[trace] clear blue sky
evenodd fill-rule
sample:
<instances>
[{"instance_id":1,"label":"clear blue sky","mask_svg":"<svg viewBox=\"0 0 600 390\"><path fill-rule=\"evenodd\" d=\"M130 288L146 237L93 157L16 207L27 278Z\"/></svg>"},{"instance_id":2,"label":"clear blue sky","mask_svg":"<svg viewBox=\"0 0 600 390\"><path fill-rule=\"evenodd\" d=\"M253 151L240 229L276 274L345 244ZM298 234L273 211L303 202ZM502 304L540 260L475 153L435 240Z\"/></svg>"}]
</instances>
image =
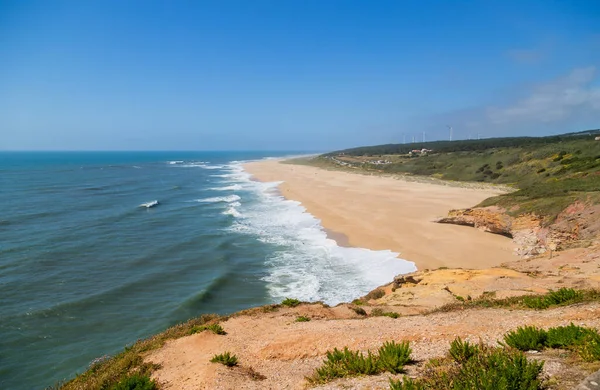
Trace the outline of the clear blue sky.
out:
<instances>
[{"instance_id":1,"label":"clear blue sky","mask_svg":"<svg viewBox=\"0 0 600 390\"><path fill-rule=\"evenodd\" d=\"M328 150L361 145L400 142L425 132L428 140L447 138L446 124L454 126L455 138L552 134L600 127L600 2L570 0L512 1L308 0L122 1L54 1L0 0L0 150Z\"/></svg>"}]
</instances>

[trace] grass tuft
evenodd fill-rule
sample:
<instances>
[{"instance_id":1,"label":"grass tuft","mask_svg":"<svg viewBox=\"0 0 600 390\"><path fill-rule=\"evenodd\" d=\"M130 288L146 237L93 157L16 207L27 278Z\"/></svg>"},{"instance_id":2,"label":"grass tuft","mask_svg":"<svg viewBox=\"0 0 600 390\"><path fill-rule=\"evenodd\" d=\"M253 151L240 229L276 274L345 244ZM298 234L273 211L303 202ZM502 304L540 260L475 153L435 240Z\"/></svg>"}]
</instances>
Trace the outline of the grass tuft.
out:
<instances>
[{"instance_id":1,"label":"grass tuft","mask_svg":"<svg viewBox=\"0 0 600 390\"><path fill-rule=\"evenodd\" d=\"M220 324L215 323L213 324L199 326L195 326L190 329L190 334L193 334L202 332L207 330L212 332L218 335L226 335L227 333L222 327Z\"/></svg>"},{"instance_id":2,"label":"grass tuft","mask_svg":"<svg viewBox=\"0 0 600 390\"><path fill-rule=\"evenodd\" d=\"M295 321L296 322L309 322L311 319L309 317L303 316L298 316Z\"/></svg>"},{"instance_id":3,"label":"grass tuft","mask_svg":"<svg viewBox=\"0 0 600 390\"><path fill-rule=\"evenodd\" d=\"M527 326L523 327L520 327L513 331L508 332L504 337L504 344L522 351L537 350L542 350L546 344L547 338L548 337L547 332L534 326Z\"/></svg>"},{"instance_id":4,"label":"grass tuft","mask_svg":"<svg viewBox=\"0 0 600 390\"><path fill-rule=\"evenodd\" d=\"M149 376L135 374L124 378L114 385L110 390L157 390L157 385L155 381L151 380Z\"/></svg>"},{"instance_id":5,"label":"grass tuft","mask_svg":"<svg viewBox=\"0 0 600 390\"><path fill-rule=\"evenodd\" d=\"M379 348L378 353L378 358L379 364L382 370L395 374L403 372L404 366L412 361L410 356L412 351L408 342L395 343L394 340L390 342L385 342L382 347Z\"/></svg>"},{"instance_id":6,"label":"grass tuft","mask_svg":"<svg viewBox=\"0 0 600 390\"><path fill-rule=\"evenodd\" d=\"M297 306L302 302L297 299L291 298L287 298L283 300L281 304L282 305L289 307L295 307Z\"/></svg>"},{"instance_id":7,"label":"grass tuft","mask_svg":"<svg viewBox=\"0 0 600 390\"><path fill-rule=\"evenodd\" d=\"M449 354L452 359L458 363L463 363L475 356L480 350L478 346L470 343L467 341L463 341L459 336L456 339L452 341L450 345Z\"/></svg>"},{"instance_id":8,"label":"grass tuft","mask_svg":"<svg viewBox=\"0 0 600 390\"><path fill-rule=\"evenodd\" d=\"M550 348L570 348L581 344L586 339L589 334L595 332L589 329L578 326L571 323L570 325L551 328L547 331L547 335L546 346Z\"/></svg>"},{"instance_id":9,"label":"grass tuft","mask_svg":"<svg viewBox=\"0 0 600 390\"><path fill-rule=\"evenodd\" d=\"M238 363L238 359L236 355L232 354L229 352L224 352L224 353L216 355L214 355L210 362L215 363L220 363L228 367L232 367L237 365Z\"/></svg>"},{"instance_id":10,"label":"grass tuft","mask_svg":"<svg viewBox=\"0 0 600 390\"><path fill-rule=\"evenodd\" d=\"M522 352L515 350L508 350L501 348L492 348L480 345L471 357L460 362L454 361L446 361L435 359L430 360L425 369L421 378L414 380L406 377L402 380L390 380L390 389L395 390L495 390L538 390L542 388L540 376L544 362L528 361Z\"/></svg>"}]
</instances>

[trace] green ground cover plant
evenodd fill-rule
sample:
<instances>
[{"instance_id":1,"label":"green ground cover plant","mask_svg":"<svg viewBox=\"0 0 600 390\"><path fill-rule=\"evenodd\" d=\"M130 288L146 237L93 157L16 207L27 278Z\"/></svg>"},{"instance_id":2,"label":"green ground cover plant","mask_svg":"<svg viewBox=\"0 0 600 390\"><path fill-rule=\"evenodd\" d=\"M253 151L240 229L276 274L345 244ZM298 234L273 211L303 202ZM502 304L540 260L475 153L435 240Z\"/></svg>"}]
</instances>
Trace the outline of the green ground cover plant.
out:
<instances>
[{"instance_id":1,"label":"green ground cover plant","mask_svg":"<svg viewBox=\"0 0 600 390\"><path fill-rule=\"evenodd\" d=\"M550 292L546 294L530 295L526 295L501 299L496 299L494 292L486 292L479 297L474 299L456 302L444 305L430 311L429 313L444 312L480 307L485 308L500 308L523 309L546 309L558 306L586 302L595 302L600 301L600 290L593 289L585 290L578 290L562 288L554 292Z\"/></svg>"},{"instance_id":2,"label":"green ground cover plant","mask_svg":"<svg viewBox=\"0 0 600 390\"><path fill-rule=\"evenodd\" d=\"M540 377L544 362L528 361L522 352L510 349L488 347L484 345L470 345L457 338L451 345L448 359L432 359L427 363L422 377L415 379L405 377L401 380L390 379L390 390L534 390L543 389Z\"/></svg>"},{"instance_id":3,"label":"green ground cover plant","mask_svg":"<svg viewBox=\"0 0 600 390\"><path fill-rule=\"evenodd\" d=\"M281 305L289 307L295 307L299 305L302 302L297 299L289 298L287 298L282 301Z\"/></svg>"},{"instance_id":4,"label":"green ground cover plant","mask_svg":"<svg viewBox=\"0 0 600 390\"><path fill-rule=\"evenodd\" d=\"M405 365L413 361L410 358L412 351L408 342L396 343L394 340L389 342L385 342L378 350L378 362L381 369L394 374L401 373L403 370Z\"/></svg>"},{"instance_id":5,"label":"green ground cover plant","mask_svg":"<svg viewBox=\"0 0 600 390\"><path fill-rule=\"evenodd\" d=\"M190 331L190 335L191 334L199 333L205 331L210 331L218 335L226 335L227 333L222 327L220 324L214 323L213 324L198 326L193 327Z\"/></svg>"},{"instance_id":6,"label":"green ground cover plant","mask_svg":"<svg viewBox=\"0 0 600 390\"><path fill-rule=\"evenodd\" d=\"M502 344L522 351L535 350L541 350L545 348L557 348L568 349L574 351L584 360L589 362L600 361L600 335L596 329L577 326L571 323L570 325L550 328L546 331L532 326L519 328L506 334Z\"/></svg>"},{"instance_id":7,"label":"green ground cover plant","mask_svg":"<svg viewBox=\"0 0 600 390\"><path fill-rule=\"evenodd\" d=\"M309 317L303 316L298 316L295 321L296 322L309 322L311 319Z\"/></svg>"},{"instance_id":8,"label":"green ground cover plant","mask_svg":"<svg viewBox=\"0 0 600 390\"><path fill-rule=\"evenodd\" d=\"M391 341L383 344L378 350L376 355L369 351L366 355L359 351L352 351L345 347L342 351L336 348L332 351L328 351L325 359L321 367L317 368L312 376L306 378L310 384L318 384L325 383L338 378L362 375L374 375L386 371L395 374L403 372L404 366L412 362L411 353L412 351L408 342L402 342L398 343Z\"/></svg>"},{"instance_id":9,"label":"green ground cover plant","mask_svg":"<svg viewBox=\"0 0 600 390\"><path fill-rule=\"evenodd\" d=\"M504 343L508 346L522 351L537 350L542 350L546 345L548 336L546 331L533 326L527 326L523 327L520 327L513 331L508 332L504 337Z\"/></svg>"},{"instance_id":10,"label":"green ground cover plant","mask_svg":"<svg viewBox=\"0 0 600 390\"><path fill-rule=\"evenodd\" d=\"M129 376L123 379L113 386L110 390L157 390L157 385L155 381L150 379L150 377L145 375L136 375Z\"/></svg>"},{"instance_id":11,"label":"green ground cover plant","mask_svg":"<svg viewBox=\"0 0 600 390\"><path fill-rule=\"evenodd\" d=\"M215 363L220 363L228 367L232 367L237 365L238 363L238 359L236 355L232 354L229 352L223 352L225 353L215 355L211 358L210 362Z\"/></svg>"}]
</instances>

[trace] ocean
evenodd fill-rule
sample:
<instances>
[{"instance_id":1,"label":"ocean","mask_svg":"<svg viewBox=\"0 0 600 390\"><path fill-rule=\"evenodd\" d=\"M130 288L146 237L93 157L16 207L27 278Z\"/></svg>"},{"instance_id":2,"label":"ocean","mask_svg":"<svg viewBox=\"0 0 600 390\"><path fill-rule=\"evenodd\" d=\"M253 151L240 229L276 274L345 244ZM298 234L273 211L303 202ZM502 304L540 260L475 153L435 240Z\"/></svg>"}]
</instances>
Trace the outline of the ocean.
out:
<instances>
[{"instance_id":1,"label":"ocean","mask_svg":"<svg viewBox=\"0 0 600 390\"><path fill-rule=\"evenodd\" d=\"M396 274L414 271L414 264L397 258L397 253L339 246L327 236L318 219L307 213L299 202L284 199L277 191L277 183L256 182L243 169L242 162L291 155L283 152L0 152L0 332L0 389L43 389L84 371L94 358L119 352L127 345L203 313L229 313L254 306L278 302L287 297L308 301L323 301L332 305L354 299L391 280Z\"/></svg>"}]
</instances>

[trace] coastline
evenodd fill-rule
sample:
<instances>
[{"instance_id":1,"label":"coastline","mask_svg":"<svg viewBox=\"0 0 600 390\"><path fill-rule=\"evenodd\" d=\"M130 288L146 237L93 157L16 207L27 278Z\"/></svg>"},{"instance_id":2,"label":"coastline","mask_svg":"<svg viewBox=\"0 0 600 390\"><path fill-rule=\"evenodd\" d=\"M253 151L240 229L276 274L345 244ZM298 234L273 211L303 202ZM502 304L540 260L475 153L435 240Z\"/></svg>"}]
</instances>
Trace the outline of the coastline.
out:
<instances>
[{"instance_id":1,"label":"coastline","mask_svg":"<svg viewBox=\"0 0 600 390\"><path fill-rule=\"evenodd\" d=\"M472 207L488 197L502 193L500 189L486 188L469 188L403 180L396 178L362 175L340 171L332 171L304 165L282 164L280 159L245 163L242 167L256 180L267 182L282 182L278 187L279 192L287 199L299 201L306 210L318 219L330 238L334 239L341 246L359 247L374 250L389 250L399 253L400 258L415 263L418 269L433 269L441 267L483 269L492 267L515 260L512 241L506 237L485 233L468 227L438 224L431 221L438 217L444 216L452 209Z\"/></svg>"}]
</instances>

